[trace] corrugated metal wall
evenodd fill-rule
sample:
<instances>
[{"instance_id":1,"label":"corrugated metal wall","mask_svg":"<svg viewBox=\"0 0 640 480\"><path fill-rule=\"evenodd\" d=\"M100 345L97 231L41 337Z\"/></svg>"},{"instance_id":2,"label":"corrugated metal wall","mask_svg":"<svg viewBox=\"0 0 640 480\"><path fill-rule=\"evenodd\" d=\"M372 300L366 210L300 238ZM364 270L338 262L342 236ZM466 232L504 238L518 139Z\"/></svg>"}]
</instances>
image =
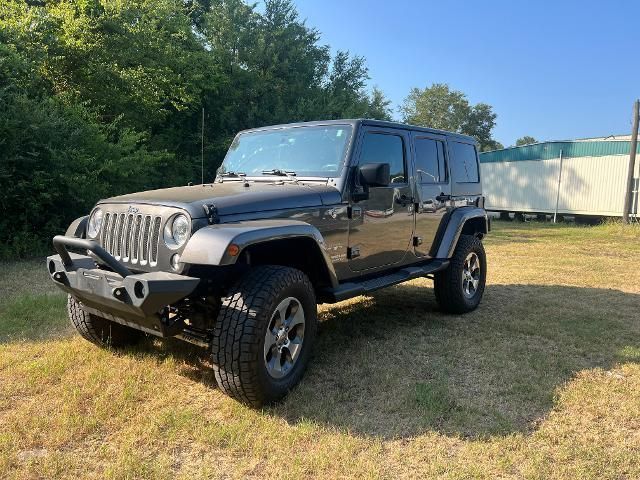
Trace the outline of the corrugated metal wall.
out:
<instances>
[{"instance_id":1,"label":"corrugated metal wall","mask_svg":"<svg viewBox=\"0 0 640 480\"><path fill-rule=\"evenodd\" d=\"M579 157L594 157L614 155L628 155L630 151L630 141L554 141L508 148L489 152L485 152L481 154L481 163L512 161L541 160L557 158L562 149L564 158ZM637 152L640 153L640 142L637 147Z\"/></svg>"},{"instance_id":2,"label":"corrugated metal wall","mask_svg":"<svg viewBox=\"0 0 640 480\"><path fill-rule=\"evenodd\" d=\"M555 207L559 166L559 152L563 150L563 163L562 180L560 188L559 213L610 216L622 216L629 155L619 153L625 148L629 151L630 142L550 142L480 154L483 189L488 210L553 213ZM636 165L636 180L640 175L640 155ZM634 203L634 211L637 211L637 196Z\"/></svg>"}]
</instances>

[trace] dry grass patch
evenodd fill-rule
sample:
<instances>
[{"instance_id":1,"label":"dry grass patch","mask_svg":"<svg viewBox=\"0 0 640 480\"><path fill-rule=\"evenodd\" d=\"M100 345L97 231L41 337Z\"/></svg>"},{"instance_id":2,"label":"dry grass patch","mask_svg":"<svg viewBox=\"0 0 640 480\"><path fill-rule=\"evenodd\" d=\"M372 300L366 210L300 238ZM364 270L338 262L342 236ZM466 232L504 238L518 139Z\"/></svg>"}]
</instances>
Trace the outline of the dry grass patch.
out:
<instances>
[{"instance_id":1,"label":"dry grass patch","mask_svg":"<svg viewBox=\"0 0 640 480\"><path fill-rule=\"evenodd\" d=\"M640 472L640 270L635 265L640 253L640 229L611 225L587 228L498 222L486 242L489 261L489 285L481 308L466 316L445 316L438 312L428 280L421 280L321 309L321 328L313 362L301 385L280 405L260 411L248 409L218 392L203 351L171 341L150 340L136 349L117 352L99 349L75 336L66 325L63 295L51 292L43 266L35 263L4 265L0 282L0 478L297 478L303 476L385 478L434 476L452 478L639 478Z\"/></svg>"}]
</instances>

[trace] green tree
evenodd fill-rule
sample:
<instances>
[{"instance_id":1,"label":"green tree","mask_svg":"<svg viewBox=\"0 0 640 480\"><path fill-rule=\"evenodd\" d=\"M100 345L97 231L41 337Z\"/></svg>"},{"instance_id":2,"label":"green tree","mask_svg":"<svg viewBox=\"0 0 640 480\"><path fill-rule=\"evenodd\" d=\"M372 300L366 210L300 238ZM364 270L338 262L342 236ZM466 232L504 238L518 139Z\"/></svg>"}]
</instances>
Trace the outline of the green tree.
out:
<instances>
[{"instance_id":1,"label":"green tree","mask_svg":"<svg viewBox=\"0 0 640 480\"><path fill-rule=\"evenodd\" d=\"M44 7L29 7L16 0L8 2L5 7L12 16L5 16L3 27L11 32L12 39L28 58L39 60L41 76L52 84L54 92L65 95L67 103L87 103L107 122L122 115L124 125L146 130L159 126L173 112L183 110L198 98L204 73L202 45L195 36L183 4L175 0L166 0L118 2L101 2L97 0L86 0L79 2L46 2Z\"/></svg>"},{"instance_id":2,"label":"green tree","mask_svg":"<svg viewBox=\"0 0 640 480\"><path fill-rule=\"evenodd\" d=\"M413 88L405 99L400 109L403 120L408 123L457 132L473 136L478 140L481 150L491 149L499 144L490 136L495 125L496 115L489 104L481 103L472 106L463 92L453 90L446 84L437 83L423 89Z\"/></svg>"},{"instance_id":3,"label":"green tree","mask_svg":"<svg viewBox=\"0 0 640 480\"><path fill-rule=\"evenodd\" d=\"M521 146L536 143L538 142L534 137L530 136L524 136L516 140L516 146Z\"/></svg>"},{"instance_id":4,"label":"green tree","mask_svg":"<svg viewBox=\"0 0 640 480\"><path fill-rule=\"evenodd\" d=\"M239 130L269 124L325 118L355 117L390 118L389 102L378 88L367 93L368 72L364 59L339 50L333 57L329 46L321 43L319 31L304 24L291 0L265 0L262 10L242 0L132 0L120 3L107 0L79 0L74 2L6 0L0 3L0 178L9 186L0 192L0 205L10 213L0 220L0 250L26 253L25 243L43 241L88 209L98 198L130 191L180 184L200 178L201 109L205 108L205 144L206 178L211 178L234 134ZM29 212L8 205L28 205Z\"/></svg>"},{"instance_id":5,"label":"green tree","mask_svg":"<svg viewBox=\"0 0 640 480\"><path fill-rule=\"evenodd\" d=\"M119 118L107 124L98 122L97 115L82 104L69 105L61 99L48 94L45 81L33 75L36 71L33 64L8 45L0 44L0 181L4 187L0 191L0 209L6 213L0 219L0 254L32 254L72 219L89 210L94 202L101 197L168 184L170 180L163 176L162 171L173 162L173 155L166 152L151 152L146 148L144 135L121 126Z\"/></svg>"},{"instance_id":6,"label":"green tree","mask_svg":"<svg viewBox=\"0 0 640 480\"><path fill-rule=\"evenodd\" d=\"M391 102L378 87L374 87L368 98L368 104L366 112L362 116L366 118L389 121L392 120L392 115Z\"/></svg>"},{"instance_id":7,"label":"green tree","mask_svg":"<svg viewBox=\"0 0 640 480\"><path fill-rule=\"evenodd\" d=\"M495 140L492 140L483 145L481 151L490 151L497 150L505 148L503 144Z\"/></svg>"}]
</instances>

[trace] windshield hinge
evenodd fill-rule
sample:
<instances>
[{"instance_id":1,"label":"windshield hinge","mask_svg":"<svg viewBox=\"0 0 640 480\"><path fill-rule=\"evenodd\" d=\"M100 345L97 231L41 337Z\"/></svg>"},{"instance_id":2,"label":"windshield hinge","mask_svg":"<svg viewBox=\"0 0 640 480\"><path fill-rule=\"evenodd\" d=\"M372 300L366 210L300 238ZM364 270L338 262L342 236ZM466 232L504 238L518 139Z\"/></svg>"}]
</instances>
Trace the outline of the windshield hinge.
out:
<instances>
[{"instance_id":1,"label":"windshield hinge","mask_svg":"<svg viewBox=\"0 0 640 480\"><path fill-rule=\"evenodd\" d=\"M208 223L211 224L215 224L219 223L218 211L217 210L216 206L213 204L204 204L203 207L206 217L207 215Z\"/></svg>"}]
</instances>

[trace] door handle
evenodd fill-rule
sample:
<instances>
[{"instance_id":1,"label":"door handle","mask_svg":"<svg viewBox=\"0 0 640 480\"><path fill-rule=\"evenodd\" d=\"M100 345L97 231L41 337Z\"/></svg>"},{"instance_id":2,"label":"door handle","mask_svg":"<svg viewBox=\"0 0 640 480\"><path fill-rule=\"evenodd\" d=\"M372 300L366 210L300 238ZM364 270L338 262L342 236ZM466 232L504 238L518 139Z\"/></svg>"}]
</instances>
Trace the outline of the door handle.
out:
<instances>
[{"instance_id":1,"label":"door handle","mask_svg":"<svg viewBox=\"0 0 640 480\"><path fill-rule=\"evenodd\" d=\"M439 195L435 197L436 200L440 202L443 202L451 199L451 195L442 193L439 194Z\"/></svg>"}]
</instances>

